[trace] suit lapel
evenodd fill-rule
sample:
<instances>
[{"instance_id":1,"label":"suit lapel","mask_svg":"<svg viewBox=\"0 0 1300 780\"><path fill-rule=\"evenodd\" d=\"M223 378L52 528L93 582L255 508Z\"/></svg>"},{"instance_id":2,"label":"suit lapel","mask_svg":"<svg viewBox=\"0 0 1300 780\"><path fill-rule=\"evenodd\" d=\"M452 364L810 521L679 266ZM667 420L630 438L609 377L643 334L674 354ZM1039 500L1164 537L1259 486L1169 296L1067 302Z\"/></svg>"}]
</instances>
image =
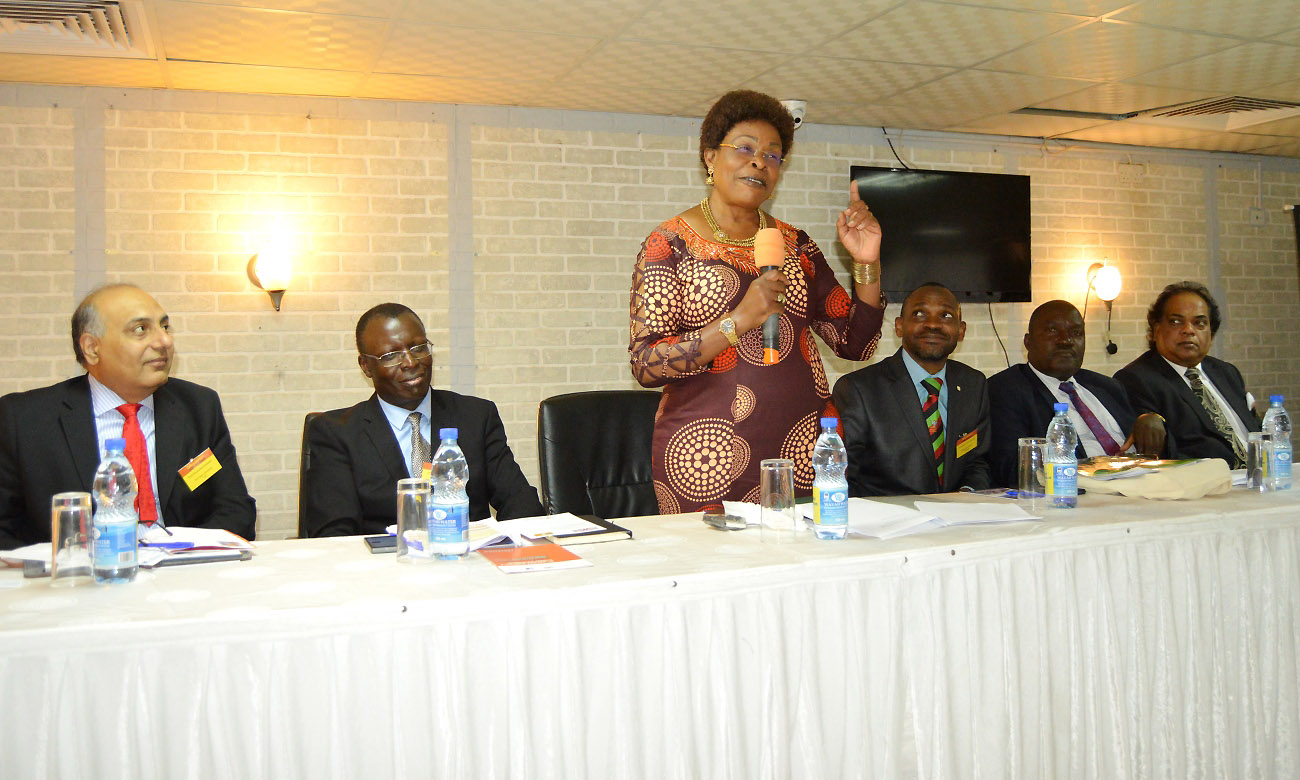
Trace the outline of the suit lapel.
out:
<instances>
[{"instance_id":1,"label":"suit lapel","mask_svg":"<svg viewBox=\"0 0 1300 780\"><path fill-rule=\"evenodd\" d=\"M898 414L914 438L915 445L924 456L933 452L928 429L924 421L918 388L914 387L901 355L901 350L887 360L889 386ZM927 484L938 486L938 475L933 466L933 455L922 460L930 464L926 472ZM945 453L945 470L949 469Z\"/></svg>"},{"instance_id":2,"label":"suit lapel","mask_svg":"<svg viewBox=\"0 0 1300 780\"><path fill-rule=\"evenodd\" d=\"M962 428L961 424L975 416L968 411L969 399L969 392L960 385L958 372L951 361L947 361L946 381L948 388L948 412L945 424L945 455L944 478L941 487L946 489L946 485L951 483L955 474L957 457L957 442L960 437L969 432Z\"/></svg>"},{"instance_id":3,"label":"suit lapel","mask_svg":"<svg viewBox=\"0 0 1300 780\"><path fill-rule=\"evenodd\" d=\"M1153 350L1148 353L1152 356L1158 371L1162 372L1172 383L1176 396L1190 408L1204 430L1208 431L1222 438L1212 418L1200 400L1187 383L1186 379L1171 367L1157 351ZM1215 378L1211 377L1212 383Z\"/></svg>"},{"instance_id":4,"label":"suit lapel","mask_svg":"<svg viewBox=\"0 0 1300 780\"><path fill-rule=\"evenodd\" d=\"M392 429L379 404L376 396L372 396L370 403L364 409L364 416L362 422L364 435L374 452L375 462L381 464L394 482L410 477L408 465L402 462L402 450L397 442Z\"/></svg>"},{"instance_id":5,"label":"suit lapel","mask_svg":"<svg viewBox=\"0 0 1300 780\"><path fill-rule=\"evenodd\" d=\"M68 385L68 391L63 397L59 420L62 435L71 457L79 484L79 490L90 491L100 457L97 432L90 397L88 379L84 376Z\"/></svg>"},{"instance_id":6,"label":"suit lapel","mask_svg":"<svg viewBox=\"0 0 1300 780\"><path fill-rule=\"evenodd\" d=\"M186 457L182 450L184 432L192 426L184 420L185 412L165 384L154 391L154 467L157 483L157 505L164 514L165 521L171 524L181 524L184 519L167 516L171 493L177 486L178 472ZM191 457L199 453L190 453Z\"/></svg>"}]
</instances>

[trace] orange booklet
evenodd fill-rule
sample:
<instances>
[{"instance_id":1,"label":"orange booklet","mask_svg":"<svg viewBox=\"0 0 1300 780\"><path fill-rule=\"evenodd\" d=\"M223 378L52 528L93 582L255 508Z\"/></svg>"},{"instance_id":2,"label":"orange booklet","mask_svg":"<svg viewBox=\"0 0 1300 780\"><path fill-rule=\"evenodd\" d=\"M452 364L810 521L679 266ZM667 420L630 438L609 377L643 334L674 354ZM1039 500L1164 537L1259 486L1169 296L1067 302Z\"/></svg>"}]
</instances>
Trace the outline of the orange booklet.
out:
<instances>
[{"instance_id":1,"label":"orange booklet","mask_svg":"<svg viewBox=\"0 0 1300 780\"><path fill-rule=\"evenodd\" d=\"M520 547L483 547L478 552L498 567L503 573L511 573L584 567L592 564L563 547L553 543L542 543Z\"/></svg>"}]
</instances>

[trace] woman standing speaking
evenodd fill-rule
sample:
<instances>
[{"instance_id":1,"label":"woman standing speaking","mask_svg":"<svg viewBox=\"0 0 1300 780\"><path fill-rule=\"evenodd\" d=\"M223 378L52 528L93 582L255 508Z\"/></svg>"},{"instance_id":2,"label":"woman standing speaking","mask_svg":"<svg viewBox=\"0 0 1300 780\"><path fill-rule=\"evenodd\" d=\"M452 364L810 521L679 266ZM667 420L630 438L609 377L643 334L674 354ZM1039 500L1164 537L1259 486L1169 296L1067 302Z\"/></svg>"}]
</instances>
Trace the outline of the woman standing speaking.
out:
<instances>
[{"instance_id":1,"label":"woman standing speaking","mask_svg":"<svg viewBox=\"0 0 1300 780\"><path fill-rule=\"evenodd\" d=\"M656 493L661 514L688 512L719 505L723 499L757 502L759 461L779 457L794 460L796 489L806 494L812 486L811 452L830 391L813 333L843 359L869 360L878 342L885 304L880 291L880 226L851 184L850 202L837 219L838 236L854 261L852 296L839 285L819 248L806 233L763 212L760 206L772 196L793 142L794 119L775 98L743 89L725 94L711 107L701 127L700 156L711 190L699 204L659 225L644 241L634 268L630 306L630 359L633 375L643 387L665 387L656 420L652 456ZM755 264L754 235L765 226L779 229L784 242L784 261L780 269L761 273ZM765 365L761 324L774 313L779 319L779 360Z\"/></svg>"}]
</instances>

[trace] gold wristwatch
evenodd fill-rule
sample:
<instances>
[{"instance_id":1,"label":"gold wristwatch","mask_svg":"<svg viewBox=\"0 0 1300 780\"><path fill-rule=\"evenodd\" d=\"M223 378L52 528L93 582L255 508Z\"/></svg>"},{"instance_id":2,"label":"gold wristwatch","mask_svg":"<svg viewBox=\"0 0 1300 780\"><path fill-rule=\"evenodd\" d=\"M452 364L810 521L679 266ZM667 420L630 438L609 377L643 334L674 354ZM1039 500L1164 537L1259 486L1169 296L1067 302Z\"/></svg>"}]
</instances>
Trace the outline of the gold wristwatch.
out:
<instances>
[{"instance_id":1,"label":"gold wristwatch","mask_svg":"<svg viewBox=\"0 0 1300 780\"><path fill-rule=\"evenodd\" d=\"M733 347L740 345L736 330L736 324L729 314L719 322L718 329L724 335Z\"/></svg>"}]
</instances>

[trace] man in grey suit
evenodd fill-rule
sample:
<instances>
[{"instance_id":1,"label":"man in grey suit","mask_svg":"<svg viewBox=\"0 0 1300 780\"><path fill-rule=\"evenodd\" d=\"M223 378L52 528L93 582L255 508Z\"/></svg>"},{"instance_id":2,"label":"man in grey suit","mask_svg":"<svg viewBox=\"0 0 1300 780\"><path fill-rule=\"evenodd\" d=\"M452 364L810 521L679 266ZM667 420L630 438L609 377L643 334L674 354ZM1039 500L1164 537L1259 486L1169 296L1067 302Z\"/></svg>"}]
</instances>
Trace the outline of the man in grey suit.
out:
<instances>
[{"instance_id":1,"label":"man in grey suit","mask_svg":"<svg viewBox=\"0 0 1300 780\"><path fill-rule=\"evenodd\" d=\"M96 289L81 302L71 319L74 354L87 373L54 385L0 397L0 550L50 540L50 498L62 491L89 491L106 439L124 437L140 486L141 522L169 525L222 528L253 540L255 532L255 503L246 489L217 394L208 388L169 376L175 352L168 315L152 297L134 285L116 284ZM141 443L137 456L133 458L128 430L132 426ZM191 463L198 465L183 477L178 471Z\"/></svg>"},{"instance_id":2,"label":"man in grey suit","mask_svg":"<svg viewBox=\"0 0 1300 780\"><path fill-rule=\"evenodd\" d=\"M396 482L420 472L422 464L439 446L438 429L454 426L469 468L470 520L480 520L490 515L489 504L501 520L545 514L535 489L530 485L514 459L496 406L488 400L432 388L432 349L419 316L402 304L384 303L363 313L356 327L358 363L364 375L374 382L375 394L352 407L325 412L308 424L307 435L310 458L305 477L306 516L300 520L306 536L332 536L381 533L396 520Z\"/></svg>"},{"instance_id":3,"label":"man in grey suit","mask_svg":"<svg viewBox=\"0 0 1300 780\"><path fill-rule=\"evenodd\" d=\"M833 392L833 402L839 413L848 455L847 476L852 496L923 494L953 491L962 488L977 490L991 487L990 470L986 458L990 443L989 405L984 374L948 357L964 337L965 327L955 296L944 286L930 282L910 292L894 325L903 346L892 357L839 378Z\"/></svg>"}]
</instances>

